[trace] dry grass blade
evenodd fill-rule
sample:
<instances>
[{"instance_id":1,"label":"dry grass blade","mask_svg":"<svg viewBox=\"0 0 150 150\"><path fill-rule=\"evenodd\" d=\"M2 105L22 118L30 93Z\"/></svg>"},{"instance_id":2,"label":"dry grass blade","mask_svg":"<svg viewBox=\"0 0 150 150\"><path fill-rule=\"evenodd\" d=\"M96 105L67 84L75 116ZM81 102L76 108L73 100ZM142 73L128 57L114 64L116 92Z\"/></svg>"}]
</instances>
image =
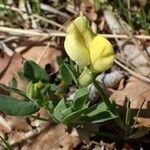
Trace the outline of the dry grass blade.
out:
<instances>
[{"instance_id":1,"label":"dry grass blade","mask_svg":"<svg viewBox=\"0 0 150 150\"><path fill-rule=\"evenodd\" d=\"M59 32L55 30L50 30L50 31L49 33L45 33L38 30L27 30L19 29L4 27L0 27L0 32L7 33L11 35L22 36L29 37L33 36L46 37L56 36L63 37L65 36L65 33L63 32Z\"/></svg>"},{"instance_id":2,"label":"dry grass blade","mask_svg":"<svg viewBox=\"0 0 150 150\"><path fill-rule=\"evenodd\" d=\"M129 39L131 38L127 35L121 35L107 34L100 34L103 36L107 38L116 38L125 39ZM150 40L150 36L142 35L133 35L134 39L135 38L143 40L141 39L145 40L143 39L147 40Z\"/></svg>"},{"instance_id":3,"label":"dry grass blade","mask_svg":"<svg viewBox=\"0 0 150 150\"><path fill-rule=\"evenodd\" d=\"M64 29L67 29L62 25L61 25L58 23L52 20L47 19L41 16L35 14L34 16L33 14L31 18L35 18L34 17L43 21L51 24L57 27Z\"/></svg>"},{"instance_id":4,"label":"dry grass blade","mask_svg":"<svg viewBox=\"0 0 150 150\"><path fill-rule=\"evenodd\" d=\"M28 37L32 36L47 37L52 37L50 36L59 37L65 37L66 34L63 32L55 30L49 30L49 33L46 33L39 30L27 30L19 29L4 27L1 26L0 28L0 32L7 33L11 35L19 36L23 36ZM126 35L121 35L105 34L100 34L104 37L109 38L115 38L126 39L130 39L130 37ZM135 38L149 40L150 38L150 36L138 35L134 35ZM62 26L61 27L62 29Z\"/></svg>"},{"instance_id":5,"label":"dry grass blade","mask_svg":"<svg viewBox=\"0 0 150 150\"><path fill-rule=\"evenodd\" d=\"M26 19L31 18L32 23L32 27L35 28L37 28L37 26L34 20L34 18L36 18L49 23L55 26L60 28L65 29L65 27L56 22L52 20L49 20L41 16L35 14L33 15L31 11L29 3L26 3L29 5L26 5L30 8L28 8L30 11L30 15L29 17L27 13L25 9L24 11L24 8L22 8L23 7L21 4L21 7L22 9L19 9L15 7L11 7L7 5L0 4L0 7L3 8L14 11L18 13L22 16L23 19L24 17L24 20L28 20Z\"/></svg>"},{"instance_id":6,"label":"dry grass blade","mask_svg":"<svg viewBox=\"0 0 150 150\"><path fill-rule=\"evenodd\" d=\"M0 42L1 49L3 49L3 50L8 56L12 57L14 53L4 42Z\"/></svg>"},{"instance_id":7,"label":"dry grass blade","mask_svg":"<svg viewBox=\"0 0 150 150\"><path fill-rule=\"evenodd\" d=\"M66 17L68 20L70 17L68 14L64 13L63 12L56 9L48 5L41 3L40 5L41 9L52 13L58 14L58 15Z\"/></svg>"}]
</instances>

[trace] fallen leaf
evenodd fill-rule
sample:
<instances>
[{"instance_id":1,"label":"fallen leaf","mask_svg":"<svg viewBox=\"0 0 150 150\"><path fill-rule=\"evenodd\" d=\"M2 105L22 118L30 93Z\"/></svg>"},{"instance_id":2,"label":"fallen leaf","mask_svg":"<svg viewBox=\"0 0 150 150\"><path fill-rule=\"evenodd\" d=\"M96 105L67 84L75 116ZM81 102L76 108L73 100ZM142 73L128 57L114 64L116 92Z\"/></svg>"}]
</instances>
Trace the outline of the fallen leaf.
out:
<instances>
[{"instance_id":1,"label":"fallen leaf","mask_svg":"<svg viewBox=\"0 0 150 150\"><path fill-rule=\"evenodd\" d=\"M139 109L141 107L141 103L142 103L144 99L145 101L143 105L142 109L149 109L150 107L150 88L149 84L137 79L133 77L130 77L127 83L124 88L125 89L119 90L121 91L115 90L110 90L113 92L110 98L111 99L115 101L118 105L123 106L125 105L126 101L126 99L130 100L131 104L132 105L130 105L132 109Z\"/></svg>"},{"instance_id":2,"label":"fallen leaf","mask_svg":"<svg viewBox=\"0 0 150 150\"><path fill-rule=\"evenodd\" d=\"M150 107L150 88L149 84L137 79L133 77L130 77L128 82L123 89L119 91L120 90L113 90L109 89L112 93L110 99L114 100L117 104L117 105L121 106L121 108L125 108L127 100L129 100L131 103L130 108L131 108L133 113L133 117L136 118L139 124L139 126L143 126L146 127L150 125L150 115L149 111ZM140 108L140 113L137 119L135 116L136 116Z\"/></svg>"},{"instance_id":3,"label":"fallen leaf","mask_svg":"<svg viewBox=\"0 0 150 150\"><path fill-rule=\"evenodd\" d=\"M140 73L145 76L149 76L150 74L149 56L147 54L145 49L144 51L141 47L142 44L141 41L136 39L136 41L134 38L130 37L131 39L128 40L120 39L115 38L117 44L120 50L117 54L116 56L125 62L127 66L134 66L131 68L135 70L135 71ZM130 33L131 27L120 18L119 17L119 22L118 19L114 14L114 13L108 10L104 10L104 16L109 27L111 31L114 35L117 34L121 34L125 32L129 35L132 36L131 31ZM122 26L126 25L125 26L125 27Z\"/></svg>"},{"instance_id":4,"label":"fallen leaf","mask_svg":"<svg viewBox=\"0 0 150 150\"><path fill-rule=\"evenodd\" d=\"M0 52L0 79L2 75L3 76L4 73L9 65L11 58L9 56L2 52Z\"/></svg>"},{"instance_id":5,"label":"fallen leaf","mask_svg":"<svg viewBox=\"0 0 150 150\"><path fill-rule=\"evenodd\" d=\"M14 53L14 54L11 59L10 63L7 69L4 73L2 77L0 79L0 83L2 83L8 85L8 84L12 78L17 72L21 70L22 66L23 59L21 55L17 53Z\"/></svg>"},{"instance_id":6,"label":"fallen leaf","mask_svg":"<svg viewBox=\"0 0 150 150\"><path fill-rule=\"evenodd\" d=\"M13 130L8 136L8 140L9 144L17 143L20 142L21 138L22 140L25 134L25 132L21 131Z\"/></svg>"},{"instance_id":7,"label":"fallen leaf","mask_svg":"<svg viewBox=\"0 0 150 150\"><path fill-rule=\"evenodd\" d=\"M50 65L54 70L54 72L57 72L58 71L58 67L57 60L56 62L57 57L61 55L61 52L58 50L54 48L48 47L46 51L42 57L40 63L39 61L39 65L43 68L45 68L46 65ZM37 46L33 47L25 52L25 53L22 54L23 58L27 60L32 60L36 62L39 58L43 52L43 51L45 48L45 46Z\"/></svg>"},{"instance_id":8,"label":"fallen leaf","mask_svg":"<svg viewBox=\"0 0 150 150\"><path fill-rule=\"evenodd\" d=\"M7 122L9 125L10 127L11 125L11 129L14 130L26 132L32 129L30 125L28 123L25 117L20 117L10 116L6 115L6 118L5 118Z\"/></svg>"},{"instance_id":9,"label":"fallen leaf","mask_svg":"<svg viewBox=\"0 0 150 150\"><path fill-rule=\"evenodd\" d=\"M31 149L36 150L49 150L47 149L54 150L70 150L74 148L80 143L80 139L79 138L76 130L74 128L71 133L68 133L66 130L66 126L62 125L60 125L50 128L46 131L41 134L36 138L34 138L30 144L23 146L24 147L20 150L27 150Z\"/></svg>"},{"instance_id":10,"label":"fallen leaf","mask_svg":"<svg viewBox=\"0 0 150 150\"><path fill-rule=\"evenodd\" d=\"M137 122L138 120L139 125L138 123L138 127L142 127L142 126L150 128L150 119L148 118L138 117Z\"/></svg>"},{"instance_id":11,"label":"fallen leaf","mask_svg":"<svg viewBox=\"0 0 150 150\"><path fill-rule=\"evenodd\" d=\"M1 115L0 118L0 131L3 133L9 133L11 131L11 127L7 121L6 122L6 118L5 120Z\"/></svg>"},{"instance_id":12,"label":"fallen leaf","mask_svg":"<svg viewBox=\"0 0 150 150\"><path fill-rule=\"evenodd\" d=\"M128 41L122 41L124 40L120 41L122 40L118 41L119 44L121 48L122 54L124 57L123 58L126 63L127 61L129 65L130 64L135 67L134 68L135 71L140 73L145 76L149 76L150 72L150 67L148 63L149 63L147 59L142 54L138 47L132 43ZM118 58L119 57L122 55L120 54L118 54ZM146 52L145 55L147 56Z\"/></svg>"}]
</instances>

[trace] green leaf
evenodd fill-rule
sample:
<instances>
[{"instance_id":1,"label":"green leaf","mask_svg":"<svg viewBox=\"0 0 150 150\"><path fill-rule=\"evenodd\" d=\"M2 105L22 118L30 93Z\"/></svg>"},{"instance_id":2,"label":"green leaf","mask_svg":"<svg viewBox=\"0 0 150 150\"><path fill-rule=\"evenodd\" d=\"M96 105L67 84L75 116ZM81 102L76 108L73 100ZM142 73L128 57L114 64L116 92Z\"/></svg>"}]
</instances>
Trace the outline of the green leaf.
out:
<instances>
[{"instance_id":1,"label":"green leaf","mask_svg":"<svg viewBox=\"0 0 150 150\"><path fill-rule=\"evenodd\" d=\"M66 125L74 123L77 123L77 119L78 121L82 115L86 112L87 108L88 107L84 107L84 108L69 114L69 115L65 117L62 121L62 123L66 124Z\"/></svg>"},{"instance_id":2,"label":"green leaf","mask_svg":"<svg viewBox=\"0 0 150 150\"><path fill-rule=\"evenodd\" d=\"M63 98L57 105L54 110L53 114L54 118L61 122L64 117L64 115L60 112L66 109L67 107Z\"/></svg>"},{"instance_id":3,"label":"green leaf","mask_svg":"<svg viewBox=\"0 0 150 150\"><path fill-rule=\"evenodd\" d=\"M0 94L0 111L1 111L9 115L20 116L25 116L30 115L38 111L40 108L32 102L30 102L18 100L12 97Z\"/></svg>"},{"instance_id":4,"label":"green leaf","mask_svg":"<svg viewBox=\"0 0 150 150\"><path fill-rule=\"evenodd\" d=\"M140 138L144 136L150 132L150 128L142 127L140 128L132 135L127 138L130 139L136 139Z\"/></svg>"},{"instance_id":5,"label":"green leaf","mask_svg":"<svg viewBox=\"0 0 150 150\"><path fill-rule=\"evenodd\" d=\"M10 144L0 135L0 138L5 145L5 147L6 145L5 150L12 150L12 148Z\"/></svg>"},{"instance_id":6,"label":"green leaf","mask_svg":"<svg viewBox=\"0 0 150 150\"><path fill-rule=\"evenodd\" d=\"M94 2L96 10L97 12L100 8L100 0L94 0Z\"/></svg>"},{"instance_id":7,"label":"green leaf","mask_svg":"<svg viewBox=\"0 0 150 150\"><path fill-rule=\"evenodd\" d=\"M72 81L73 80L72 77L69 72L66 66L65 65L61 65L60 69L62 78L66 84L67 85L69 85Z\"/></svg>"},{"instance_id":8,"label":"green leaf","mask_svg":"<svg viewBox=\"0 0 150 150\"><path fill-rule=\"evenodd\" d=\"M40 0L30 0L32 8L32 12L36 14L40 14L41 10L40 9Z\"/></svg>"},{"instance_id":9,"label":"green leaf","mask_svg":"<svg viewBox=\"0 0 150 150\"><path fill-rule=\"evenodd\" d=\"M58 102L59 101L48 101L48 103L46 107L51 116L52 116L53 113L56 106L57 106Z\"/></svg>"},{"instance_id":10,"label":"green leaf","mask_svg":"<svg viewBox=\"0 0 150 150\"><path fill-rule=\"evenodd\" d=\"M133 116L132 115L132 111L130 107L131 103L128 99L127 104L126 117L125 122L128 126L129 125Z\"/></svg>"},{"instance_id":11,"label":"green leaf","mask_svg":"<svg viewBox=\"0 0 150 150\"><path fill-rule=\"evenodd\" d=\"M27 97L24 91L19 90L15 88L7 86L1 83L0 82L0 87L10 92L13 92L19 94L24 97L27 98Z\"/></svg>"},{"instance_id":12,"label":"green leaf","mask_svg":"<svg viewBox=\"0 0 150 150\"><path fill-rule=\"evenodd\" d=\"M77 85L77 74L75 70L72 69L74 68L72 68L67 64L63 63L62 65L61 63L60 69L62 78L68 86L70 84L73 79L74 81Z\"/></svg>"},{"instance_id":13,"label":"green leaf","mask_svg":"<svg viewBox=\"0 0 150 150\"><path fill-rule=\"evenodd\" d=\"M78 110L82 108L84 105L88 97L89 93L89 91L87 87L83 87L85 88L82 88L78 90L77 91L75 94L73 106L74 110Z\"/></svg>"},{"instance_id":14,"label":"green leaf","mask_svg":"<svg viewBox=\"0 0 150 150\"><path fill-rule=\"evenodd\" d=\"M72 113L73 109L72 111L72 107L70 107L62 111L61 110L62 117L63 115L63 119Z\"/></svg>"},{"instance_id":15,"label":"green leaf","mask_svg":"<svg viewBox=\"0 0 150 150\"><path fill-rule=\"evenodd\" d=\"M45 81L45 82L49 81L49 77L47 73L47 72L34 62L32 61L26 61L24 65L24 70L23 68L24 75L27 79L32 80L35 82L41 80L41 81Z\"/></svg>"},{"instance_id":16,"label":"green leaf","mask_svg":"<svg viewBox=\"0 0 150 150\"><path fill-rule=\"evenodd\" d=\"M110 112L108 111L102 111L104 112L99 112L101 113L94 115L96 116L88 117L90 116L86 116L82 118L81 117L82 121L93 123L102 123L116 118L116 116Z\"/></svg>"},{"instance_id":17,"label":"green leaf","mask_svg":"<svg viewBox=\"0 0 150 150\"><path fill-rule=\"evenodd\" d=\"M108 109L104 102L103 102L99 104L97 104L95 105L89 108L88 107L87 114L90 118L91 117L96 115L99 114L99 113L104 111Z\"/></svg>"},{"instance_id":18,"label":"green leaf","mask_svg":"<svg viewBox=\"0 0 150 150\"><path fill-rule=\"evenodd\" d=\"M93 123L99 123L107 121L113 119L115 119L117 116L110 112L104 102L101 103L97 105L92 106L92 107L87 109L87 114L83 117L80 119L83 121Z\"/></svg>"}]
</instances>

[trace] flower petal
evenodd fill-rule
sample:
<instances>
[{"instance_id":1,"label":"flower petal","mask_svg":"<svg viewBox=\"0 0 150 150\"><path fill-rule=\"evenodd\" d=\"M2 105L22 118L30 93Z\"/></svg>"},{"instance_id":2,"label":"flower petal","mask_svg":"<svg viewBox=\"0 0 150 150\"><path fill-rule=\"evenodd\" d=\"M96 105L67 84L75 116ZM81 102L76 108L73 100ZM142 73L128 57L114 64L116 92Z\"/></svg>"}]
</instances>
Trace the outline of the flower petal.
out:
<instances>
[{"instance_id":1,"label":"flower petal","mask_svg":"<svg viewBox=\"0 0 150 150\"><path fill-rule=\"evenodd\" d=\"M97 35L92 41L90 44L90 49L89 47L90 52L90 56L92 65L91 66L95 72L101 72L105 71L111 67L113 63L114 57L114 53L113 48L110 42L105 38L99 35Z\"/></svg>"},{"instance_id":2,"label":"flower petal","mask_svg":"<svg viewBox=\"0 0 150 150\"><path fill-rule=\"evenodd\" d=\"M107 70L112 67L114 59L114 55L111 56L103 58L99 58L92 66L92 67L95 73L96 72L103 72Z\"/></svg>"},{"instance_id":3,"label":"flower petal","mask_svg":"<svg viewBox=\"0 0 150 150\"><path fill-rule=\"evenodd\" d=\"M89 27L88 22L86 18L87 17L81 16L76 19L75 19L74 23L71 24L67 30L67 32L65 42L64 44L66 52L72 60L76 62L79 65L89 65L90 63L90 59L89 48L89 44L92 40L95 34L92 31Z\"/></svg>"}]
</instances>

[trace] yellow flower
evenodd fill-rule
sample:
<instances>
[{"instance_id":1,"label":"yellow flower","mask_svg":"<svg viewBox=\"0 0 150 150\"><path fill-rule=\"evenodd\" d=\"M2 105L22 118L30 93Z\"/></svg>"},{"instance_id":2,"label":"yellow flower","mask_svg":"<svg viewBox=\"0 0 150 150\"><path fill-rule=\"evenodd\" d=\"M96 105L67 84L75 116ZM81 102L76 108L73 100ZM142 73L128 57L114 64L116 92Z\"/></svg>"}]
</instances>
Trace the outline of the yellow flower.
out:
<instances>
[{"instance_id":1,"label":"yellow flower","mask_svg":"<svg viewBox=\"0 0 150 150\"><path fill-rule=\"evenodd\" d=\"M87 17L81 16L77 18L76 18L72 24L68 27L66 35L65 44L64 44L66 52L72 60L76 62L79 65L85 66L89 65L91 71L96 73L105 71L111 67L113 63L114 57L115 56L114 53L113 48L110 42L105 38L99 35L97 35L92 31L86 18Z\"/></svg>"},{"instance_id":2,"label":"yellow flower","mask_svg":"<svg viewBox=\"0 0 150 150\"><path fill-rule=\"evenodd\" d=\"M81 17L76 18L74 22L68 27L66 36L64 45L65 47L66 52L72 60L76 62L79 65L89 65L90 63L90 57L88 48L95 34L93 32L89 26L88 22L86 18L86 17L83 16Z\"/></svg>"},{"instance_id":3,"label":"yellow flower","mask_svg":"<svg viewBox=\"0 0 150 150\"><path fill-rule=\"evenodd\" d=\"M114 57L115 57L112 45L111 44L107 39L99 35L97 35L97 37L96 35L90 44L89 48L90 54L91 63L91 67L94 72L102 72L108 70L113 64Z\"/></svg>"}]
</instances>

